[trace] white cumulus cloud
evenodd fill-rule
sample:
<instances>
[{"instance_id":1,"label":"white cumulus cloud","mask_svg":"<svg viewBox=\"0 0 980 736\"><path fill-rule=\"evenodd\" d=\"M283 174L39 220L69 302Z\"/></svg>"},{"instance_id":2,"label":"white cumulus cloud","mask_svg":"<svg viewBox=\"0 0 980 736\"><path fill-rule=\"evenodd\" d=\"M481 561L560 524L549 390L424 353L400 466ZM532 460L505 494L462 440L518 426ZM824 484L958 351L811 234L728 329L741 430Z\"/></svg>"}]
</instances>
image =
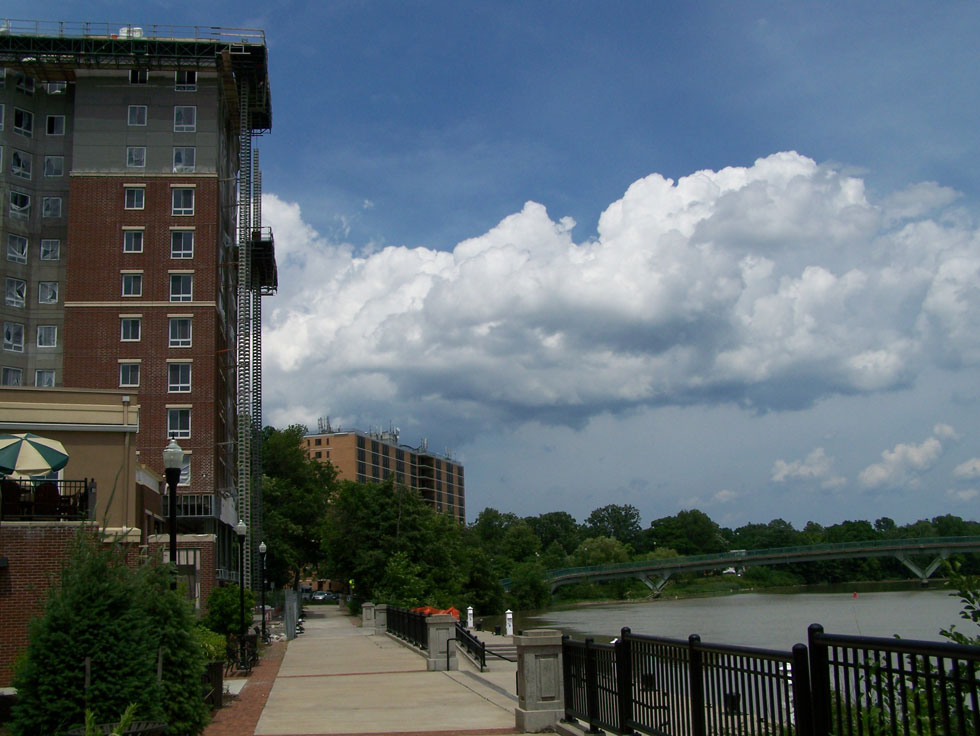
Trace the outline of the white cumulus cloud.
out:
<instances>
[{"instance_id":1,"label":"white cumulus cloud","mask_svg":"<svg viewBox=\"0 0 980 736\"><path fill-rule=\"evenodd\" d=\"M847 480L841 476L835 475L833 471L833 460L826 453L824 448L818 447L808 454L805 459L787 462L778 458L774 463L771 472L771 481L778 483L783 483L793 480L815 481L825 488L836 488L842 486Z\"/></svg>"},{"instance_id":2,"label":"white cumulus cloud","mask_svg":"<svg viewBox=\"0 0 980 736\"><path fill-rule=\"evenodd\" d=\"M942 455L944 449L940 439L954 439L958 436L951 426L944 424L937 424L934 428L934 436L928 438L918 445L901 443L890 450L884 450L881 454L882 461L868 466L859 474L858 479L862 486L871 489L882 487L896 487L908 484L916 485L917 476L933 467Z\"/></svg>"}]
</instances>

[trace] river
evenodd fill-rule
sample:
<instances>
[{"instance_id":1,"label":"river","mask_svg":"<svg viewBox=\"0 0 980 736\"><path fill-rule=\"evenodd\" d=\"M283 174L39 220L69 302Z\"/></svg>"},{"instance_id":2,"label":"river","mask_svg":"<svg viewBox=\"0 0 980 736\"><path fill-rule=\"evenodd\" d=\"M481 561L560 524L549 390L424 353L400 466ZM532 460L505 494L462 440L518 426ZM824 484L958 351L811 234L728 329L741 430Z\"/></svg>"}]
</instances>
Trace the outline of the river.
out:
<instances>
[{"instance_id":1,"label":"river","mask_svg":"<svg viewBox=\"0 0 980 736\"><path fill-rule=\"evenodd\" d=\"M854 587L817 592L805 588L793 593L746 593L728 596L584 605L515 614L515 630L538 628L557 628L577 639L593 635L599 642L617 636L622 627L629 627L633 633L686 639L690 634L699 634L704 642L782 649L788 649L798 642L806 642L808 625L819 622L828 633L889 637L941 641L940 629L956 624L967 633L971 633L972 624L959 618L962 602L937 584L935 588L893 591L864 590ZM503 622L487 618L487 626Z\"/></svg>"}]
</instances>

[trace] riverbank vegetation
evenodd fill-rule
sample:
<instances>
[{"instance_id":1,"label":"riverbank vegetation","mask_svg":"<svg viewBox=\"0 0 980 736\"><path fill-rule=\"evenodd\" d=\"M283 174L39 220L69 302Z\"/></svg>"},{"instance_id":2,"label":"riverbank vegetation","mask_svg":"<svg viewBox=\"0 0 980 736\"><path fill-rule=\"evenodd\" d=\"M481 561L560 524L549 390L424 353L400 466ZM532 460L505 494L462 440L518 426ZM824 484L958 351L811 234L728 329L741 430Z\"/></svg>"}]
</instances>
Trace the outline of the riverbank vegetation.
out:
<instances>
[{"instance_id":1,"label":"riverbank vegetation","mask_svg":"<svg viewBox=\"0 0 980 736\"><path fill-rule=\"evenodd\" d=\"M355 598L398 605L469 606L484 615L545 607L552 601L546 570L722 552L876 540L980 535L980 523L948 514L901 525L885 515L875 520L846 520L826 527L811 520L800 530L781 518L732 528L722 527L701 511L693 508L643 524L637 508L613 503L594 510L582 523L563 510L525 517L491 508L483 509L472 523L462 526L436 510L417 493L387 481L372 484L338 480L331 467L309 459L301 442L306 428L295 425L284 430L266 429L264 493L269 577L280 584L297 585L303 575L342 581L351 587ZM896 559L885 557L741 568L723 572L673 576L661 594L666 596L715 594L781 586L913 579L913 574ZM585 583L559 588L554 595L560 601L646 598L654 593L637 580L617 580L604 583ZM980 555L956 556L962 575L980 574ZM505 593L500 580L510 578L509 593Z\"/></svg>"}]
</instances>

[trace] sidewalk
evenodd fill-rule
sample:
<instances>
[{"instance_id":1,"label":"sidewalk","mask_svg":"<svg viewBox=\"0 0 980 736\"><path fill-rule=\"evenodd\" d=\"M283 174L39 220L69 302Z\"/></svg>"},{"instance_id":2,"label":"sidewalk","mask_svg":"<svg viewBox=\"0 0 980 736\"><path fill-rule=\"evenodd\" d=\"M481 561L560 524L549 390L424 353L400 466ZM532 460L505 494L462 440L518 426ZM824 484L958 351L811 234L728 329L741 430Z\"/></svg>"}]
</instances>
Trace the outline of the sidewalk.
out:
<instances>
[{"instance_id":1,"label":"sidewalk","mask_svg":"<svg viewBox=\"0 0 980 736\"><path fill-rule=\"evenodd\" d=\"M426 659L383 634L359 627L359 621L333 606L306 607L305 633L288 644L273 643L232 705L219 710L204 736L337 736L373 734L437 734L444 735L515 734L516 664L499 660L488 661L488 672L482 673L463 656L459 654L460 670L451 672L426 672ZM485 642L497 637L480 635Z\"/></svg>"}]
</instances>

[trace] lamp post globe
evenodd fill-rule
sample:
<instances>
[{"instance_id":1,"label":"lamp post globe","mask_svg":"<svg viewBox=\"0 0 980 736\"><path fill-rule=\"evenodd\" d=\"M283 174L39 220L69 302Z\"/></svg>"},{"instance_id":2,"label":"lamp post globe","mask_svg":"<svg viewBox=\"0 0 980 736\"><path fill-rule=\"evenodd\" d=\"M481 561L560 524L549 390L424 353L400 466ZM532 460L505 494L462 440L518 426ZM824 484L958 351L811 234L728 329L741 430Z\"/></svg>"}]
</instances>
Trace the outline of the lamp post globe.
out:
<instances>
[{"instance_id":1,"label":"lamp post globe","mask_svg":"<svg viewBox=\"0 0 980 736\"><path fill-rule=\"evenodd\" d=\"M264 541L259 544L260 562L260 571L261 591L260 595L261 611L261 633L263 642L269 641L266 630L265 586L265 564L267 547Z\"/></svg>"},{"instance_id":2,"label":"lamp post globe","mask_svg":"<svg viewBox=\"0 0 980 736\"><path fill-rule=\"evenodd\" d=\"M183 463L184 451L172 436L169 443L163 452L163 461L169 498L169 559L176 571L177 559L177 486L179 482ZM176 588L176 580L173 581L172 588Z\"/></svg>"},{"instance_id":3,"label":"lamp post globe","mask_svg":"<svg viewBox=\"0 0 980 736\"><path fill-rule=\"evenodd\" d=\"M245 620L245 583L244 578L245 542L245 538L247 531L247 527L243 519L240 519L235 527L235 531L239 539L239 548L240 552L239 569L240 603L240 628L239 645L240 667L245 668L246 664L246 660L245 639L247 630Z\"/></svg>"}]
</instances>

